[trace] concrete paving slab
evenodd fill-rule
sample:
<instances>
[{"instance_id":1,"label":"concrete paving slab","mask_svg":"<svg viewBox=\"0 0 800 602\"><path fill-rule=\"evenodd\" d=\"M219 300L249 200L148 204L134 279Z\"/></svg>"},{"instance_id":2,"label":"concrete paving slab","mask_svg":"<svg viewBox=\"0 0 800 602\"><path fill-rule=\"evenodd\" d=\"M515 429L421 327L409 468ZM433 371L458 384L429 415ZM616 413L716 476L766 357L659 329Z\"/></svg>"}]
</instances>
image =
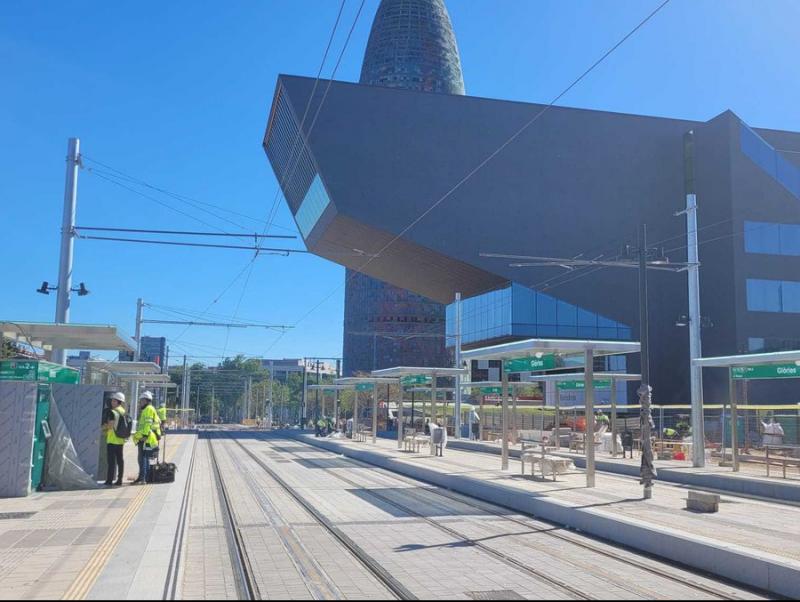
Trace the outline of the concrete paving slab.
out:
<instances>
[{"instance_id":1,"label":"concrete paving slab","mask_svg":"<svg viewBox=\"0 0 800 602\"><path fill-rule=\"evenodd\" d=\"M395 441L381 440L375 445L297 435L298 440L418 479L574 528L587 533L759 588L791 596L800 593L800 509L790 506L724 496L721 512L713 516L694 514L685 510L686 490L666 484L658 484L653 500L641 501L641 487L631 479L599 474L596 489L587 489L582 471L560 477L557 483L519 476L519 462L512 461L508 472L499 471L498 459L490 455L447 449L443 458L398 452Z\"/></svg>"}]
</instances>

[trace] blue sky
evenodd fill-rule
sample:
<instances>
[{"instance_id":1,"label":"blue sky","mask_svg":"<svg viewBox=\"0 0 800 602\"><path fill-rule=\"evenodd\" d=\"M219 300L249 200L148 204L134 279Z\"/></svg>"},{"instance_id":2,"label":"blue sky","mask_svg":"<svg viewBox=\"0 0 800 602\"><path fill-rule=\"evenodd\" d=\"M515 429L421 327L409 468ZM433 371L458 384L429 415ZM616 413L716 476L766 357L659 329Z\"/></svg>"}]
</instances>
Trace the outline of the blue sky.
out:
<instances>
[{"instance_id":1,"label":"blue sky","mask_svg":"<svg viewBox=\"0 0 800 602\"><path fill-rule=\"evenodd\" d=\"M170 2L111 3L79 1L3 2L0 6L0 134L0 224L5 245L0 298L0 319L52 321L55 299L34 293L42 280L56 281L66 138L78 136L84 155L159 187L249 216L222 214L251 231L265 218L278 188L260 145L278 73L315 75L340 3L334 0L248 1L222 3ZM800 131L800 80L798 73L800 5L796 0L675 0L560 102L569 106L704 120L730 108L753 126ZM449 0L448 5L459 42L468 95L546 103L658 4L645 0ZM275 357L341 354L344 269L314 256L262 257L213 305L211 313L291 325L326 297L330 298L283 337L264 330L189 329L148 324L143 334L168 336L174 356L184 353L202 356L238 353ZM76 241L74 281L85 281L93 294L72 300L72 322L117 324L132 335L136 297L154 304L204 310L250 261L248 252ZM167 229L209 229L205 225L84 171L79 175L79 225ZM377 0L368 0L336 78L356 82ZM228 231L235 227L172 198L151 194L178 209ZM358 0L348 0L333 52L337 54L357 9ZM290 214L282 201L271 233L296 231Z\"/></svg>"}]
</instances>

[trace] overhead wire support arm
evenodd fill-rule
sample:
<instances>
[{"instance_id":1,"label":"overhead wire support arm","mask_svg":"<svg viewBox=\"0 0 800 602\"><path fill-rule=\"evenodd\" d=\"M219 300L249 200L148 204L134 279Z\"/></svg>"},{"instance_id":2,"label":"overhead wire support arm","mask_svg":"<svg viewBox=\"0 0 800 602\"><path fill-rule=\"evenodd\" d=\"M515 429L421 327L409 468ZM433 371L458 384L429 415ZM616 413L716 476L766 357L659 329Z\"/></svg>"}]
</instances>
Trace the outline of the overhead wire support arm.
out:
<instances>
[{"instance_id":1,"label":"overhead wire support arm","mask_svg":"<svg viewBox=\"0 0 800 602\"><path fill-rule=\"evenodd\" d=\"M559 258L492 253L480 253L480 257L520 260L528 260L509 264L510 267L561 267L565 269L571 269L577 267L601 266L608 267L617 267L635 269L639 269L639 263L631 260L613 260L591 259ZM681 272L697 264L691 263L673 262L665 260L647 261L645 266L649 269L676 272Z\"/></svg>"},{"instance_id":2,"label":"overhead wire support arm","mask_svg":"<svg viewBox=\"0 0 800 602\"><path fill-rule=\"evenodd\" d=\"M77 237L84 240L95 240L121 242L144 244L153 244L177 246L245 250L255 251L286 256L295 253L308 254L310 251L299 249L291 249L236 245L227 245L204 243L193 243L176 241L154 240L121 238L117 237L107 237L84 235L77 234Z\"/></svg>"},{"instance_id":3,"label":"overhead wire support arm","mask_svg":"<svg viewBox=\"0 0 800 602\"><path fill-rule=\"evenodd\" d=\"M144 319L140 323L165 324L197 326L222 327L233 328L256 328L275 329L286 330L292 328L291 326L279 325L250 324L248 323L226 323L208 322L190 321L170 320Z\"/></svg>"},{"instance_id":4,"label":"overhead wire support arm","mask_svg":"<svg viewBox=\"0 0 800 602\"><path fill-rule=\"evenodd\" d=\"M105 227L97 227L75 226L73 230L78 231L122 232L131 233L166 234L193 236L235 237L240 238L244 236L253 236L257 243L258 239L264 238L279 239L297 239L296 235L273 235L253 233L237 233L194 231L170 230L144 229Z\"/></svg>"}]
</instances>

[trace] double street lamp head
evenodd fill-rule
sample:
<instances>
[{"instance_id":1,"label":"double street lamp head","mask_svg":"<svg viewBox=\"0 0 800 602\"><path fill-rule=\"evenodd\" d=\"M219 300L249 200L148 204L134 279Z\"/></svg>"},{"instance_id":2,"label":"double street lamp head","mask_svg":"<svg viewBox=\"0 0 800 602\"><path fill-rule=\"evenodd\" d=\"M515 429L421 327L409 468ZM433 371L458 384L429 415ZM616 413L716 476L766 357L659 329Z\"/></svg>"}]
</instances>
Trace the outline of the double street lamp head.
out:
<instances>
[{"instance_id":1,"label":"double street lamp head","mask_svg":"<svg viewBox=\"0 0 800 602\"><path fill-rule=\"evenodd\" d=\"M50 295L50 291L54 291L58 290L58 286L50 286L48 281L43 281L41 286L35 292L46 295ZM79 287L70 289L72 292L76 292L80 296L86 296L91 293L86 287L84 282L80 282Z\"/></svg>"}]
</instances>

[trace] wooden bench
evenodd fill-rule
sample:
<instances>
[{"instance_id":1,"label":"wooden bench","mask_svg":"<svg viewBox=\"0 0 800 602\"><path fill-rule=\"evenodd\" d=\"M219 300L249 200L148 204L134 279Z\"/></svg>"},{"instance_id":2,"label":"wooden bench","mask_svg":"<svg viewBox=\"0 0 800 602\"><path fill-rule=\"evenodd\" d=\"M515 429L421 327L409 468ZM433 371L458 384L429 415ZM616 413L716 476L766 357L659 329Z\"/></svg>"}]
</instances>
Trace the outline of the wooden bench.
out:
<instances>
[{"instance_id":1,"label":"wooden bench","mask_svg":"<svg viewBox=\"0 0 800 602\"><path fill-rule=\"evenodd\" d=\"M431 438L429 435L420 434L416 434L413 439L414 452L419 452L422 446L430 444Z\"/></svg>"}]
</instances>

